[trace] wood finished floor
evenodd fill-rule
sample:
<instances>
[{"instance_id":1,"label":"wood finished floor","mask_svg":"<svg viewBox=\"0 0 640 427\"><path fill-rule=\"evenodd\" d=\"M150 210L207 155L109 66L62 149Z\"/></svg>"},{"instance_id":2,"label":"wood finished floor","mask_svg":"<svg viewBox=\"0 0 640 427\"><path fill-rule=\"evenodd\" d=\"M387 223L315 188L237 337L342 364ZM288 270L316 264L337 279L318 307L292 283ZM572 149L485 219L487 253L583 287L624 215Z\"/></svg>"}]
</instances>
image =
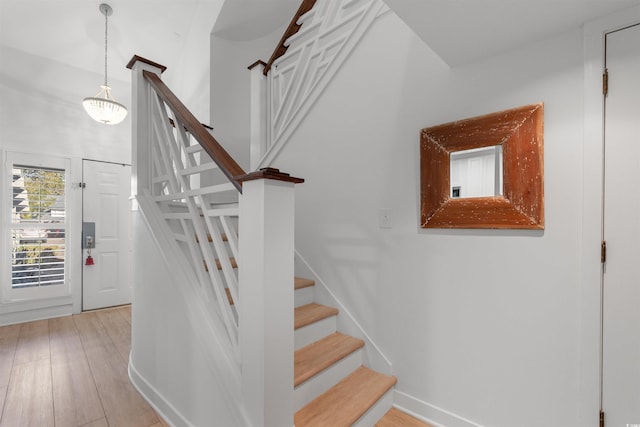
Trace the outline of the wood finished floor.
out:
<instances>
[{"instance_id":1,"label":"wood finished floor","mask_svg":"<svg viewBox=\"0 0 640 427\"><path fill-rule=\"evenodd\" d=\"M130 383L127 372L131 335L131 306L125 306L53 319L0 327L0 427L168 427L139 394Z\"/></svg>"}]
</instances>

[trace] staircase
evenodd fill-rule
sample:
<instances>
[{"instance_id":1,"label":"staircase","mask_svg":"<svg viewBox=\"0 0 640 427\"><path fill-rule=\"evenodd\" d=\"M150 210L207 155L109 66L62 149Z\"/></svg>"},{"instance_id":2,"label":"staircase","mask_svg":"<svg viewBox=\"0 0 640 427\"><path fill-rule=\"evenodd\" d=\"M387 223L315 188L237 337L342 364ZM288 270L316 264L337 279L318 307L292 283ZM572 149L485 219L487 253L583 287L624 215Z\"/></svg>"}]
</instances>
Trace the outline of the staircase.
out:
<instances>
[{"instance_id":1,"label":"staircase","mask_svg":"<svg viewBox=\"0 0 640 427\"><path fill-rule=\"evenodd\" d=\"M296 427L316 427L364 426L389 427L433 427L397 409L392 408L393 392L397 379L393 376L385 375L370 369L363 365L364 341L341 333L337 329L338 309L314 303L314 281L297 277L294 282L295 292L295 331L294 378L295 414L294 421Z\"/></svg>"},{"instance_id":2,"label":"staircase","mask_svg":"<svg viewBox=\"0 0 640 427\"><path fill-rule=\"evenodd\" d=\"M189 308L184 314L192 323L216 377L216 386L223 388L224 407L234 420L233 425L278 426L291 425L291 417L296 427L399 426L429 426L392 408L396 378L365 367L365 341L337 330L339 310L315 302L315 281L296 277L293 291L289 284L294 272L294 185L304 181L269 167L246 173L159 78L166 67L135 55L128 67L132 69L133 95L135 201L169 269L176 287L181 287ZM331 3L319 2L325 15L343 17L349 29L339 40L356 40L380 11L382 3L378 0L337 0ZM300 17L300 23L309 22L321 13L310 10ZM316 25L331 33L334 24L328 25L322 18ZM274 69L282 71L283 56L273 63ZM288 54L293 56L297 50L294 42ZM189 424L188 417L176 424ZM312 5L314 1L306 0L303 4ZM297 35L299 41L306 32Z\"/></svg>"},{"instance_id":3,"label":"staircase","mask_svg":"<svg viewBox=\"0 0 640 427\"><path fill-rule=\"evenodd\" d=\"M392 392L396 381L395 377L382 374L363 366L364 341L341 333L337 331L337 309L312 302L314 282L306 279L295 278L295 330L294 379L295 415L294 421L296 427L330 426L372 426L388 411L392 403Z\"/></svg>"},{"instance_id":4,"label":"staircase","mask_svg":"<svg viewBox=\"0 0 640 427\"><path fill-rule=\"evenodd\" d=\"M433 427L392 407L393 391L397 381L395 377L374 371L363 364L364 340L337 332L337 323L338 309L313 302L315 281L295 276L294 281L295 297L294 324L294 386L295 410L294 422L296 427L346 427L351 426L402 427ZM234 305L230 290L226 289L229 302ZM222 264L217 260L217 269L222 271ZM231 259L232 267L237 268L235 260ZM207 239L212 244L212 238Z\"/></svg>"},{"instance_id":5,"label":"staircase","mask_svg":"<svg viewBox=\"0 0 640 427\"><path fill-rule=\"evenodd\" d=\"M267 63L258 61L250 66L251 74L251 170L272 165L278 154L293 136L295 130L302 121L377 17L388 9L382 0L302 0L301 5Z\"/></svg>"},{"instance_id":6,"label":"staircase","mask_svg":"<svg viewBox=\"0 0 640 427\"><path fill-rule=\"evenodd\" d=\"M299 277L294 277L294 330L294 408L295 412L294 421L296 427L338 427L358 426L401 427L432 427L392 407L394 387L397 381L395 377L374 371L363 364L365 341L340 333L337 329L338 309L315 303L315 281ZM234 304L229 289L225 288L229 303L233 308ZM216 259L217 270L223 270L222 263ZM234 258L230 258L233 269L238 268ZM208 242L213 245L213 239L207 235ZM228 244L226 234L222 240Z\"/></svg>"},{"instance_id":7,"label":"staircase","mask_svg":"<svg viewBox=\"0 0 640 427\"><path fill-rule=\"evenodd\" d=\"M337 329L338 309L315 303L314 298L315 281L295 276L294 281L295 294L294 325L294 386L295 411L294 422L296 427L346 427L350 426L403 427L433 427L392 407L393 391L397 381L395 377L374 371L363 364L365 341L340 333ZM235 306L229 289L225 288L230 305ZM217 270L222 270L222 263L216 259ZM232 268L238 268L235 260L230 258ZM208 236L208 243L213 244L212 238ZM228 239L223 235L223 240L228 243ZM206 264L203 268L208 271Z\"/></svg>"}]
</instances>

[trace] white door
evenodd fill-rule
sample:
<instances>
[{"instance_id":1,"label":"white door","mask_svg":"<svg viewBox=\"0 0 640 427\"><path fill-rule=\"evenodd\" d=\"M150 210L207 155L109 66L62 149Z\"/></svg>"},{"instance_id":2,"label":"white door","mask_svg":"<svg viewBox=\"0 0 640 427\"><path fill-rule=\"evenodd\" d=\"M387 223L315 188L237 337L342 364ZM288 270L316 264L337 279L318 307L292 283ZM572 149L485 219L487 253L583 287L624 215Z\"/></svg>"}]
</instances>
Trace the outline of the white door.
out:
<instances>
[{"instance_id":1,"label":"white door","mask_svg":"<svg viewBox=\"0 0 640 427\"><path fill-rule=\"evenodd\" d=\"M83 165L83 222L95 222L95 248L91 249L92 265L87 265L88 249L83 249L83 311L131 303L131 236L129 198L131 187L131 166L84 160Z\"/></svg>"},{"instance_id":2,"label":"white door","mask_svg":"<svg viewBox=\"0 0 640 427\"><path fill-rule=\"evenodd\" d=\"M607 256L604 269L603 290L603 374L602 405L607 427L640 426L640 24L636 26L608 34L606 38L606 64L609 76L609 89L605 104L605 173L604 236L607 246Z\"/></svg>"}]
</instances>

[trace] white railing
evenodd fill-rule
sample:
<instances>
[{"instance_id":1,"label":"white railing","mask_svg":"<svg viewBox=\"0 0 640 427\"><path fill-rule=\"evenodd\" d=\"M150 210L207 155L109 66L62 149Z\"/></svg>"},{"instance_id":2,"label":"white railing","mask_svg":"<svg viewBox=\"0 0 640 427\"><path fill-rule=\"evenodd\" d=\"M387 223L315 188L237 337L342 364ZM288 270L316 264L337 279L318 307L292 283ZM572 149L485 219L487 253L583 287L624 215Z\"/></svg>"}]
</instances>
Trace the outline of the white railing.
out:
<instances>
[{"instance_id":1,"label":"white railing","mask_svg":"<svg viewBox=\"0 0 640 427\"><path fill-rule=\"evenodd\" d=\"M202 154L202 148L181 125L172 126L167 119L170 115L174 123L181 123L158 96L153 96L151 117L156 141L151 150L151 167L152 177L151 196L162 213L178 245L188 257L190 267L197 273L199 282L206 294L209 301L217 306L233 349L239 361L238 334L238 320L234 305L240 303L237 271L238 245L237 221L238 215L237 190L230 182L221 182L212 185L200 186L198 181L202 182L221 174L215 162L201 162L209 157ZM224 176L218 176L218 181L226 180ZM223 204L216 199L223 196Z\"/></svg>"},{"instance_id":2,"label":"white railing","mask_svg":"<svg viewBox=\"0 0 640 427\"><path fill-rule=\"evenodd\" d=\"M388 10L381 0L318 0L311 9L300 16L295 23L299 30L285 40L283 44L287 51L268 64L258 62L251 66L251 168L256 169L270 164L281 149L288 141L295 130L340 67L378 15Z\"/></svg>"},{"instance_id":3,"label":"white railing","mask_svg":"<svg viewBox=\"0 0 640 427\"><path fill-rule=\"evenodd\" d=\"M302 181L270 168L247 175L213 137L193 116L159 78L164 67L136 56L129 65L133 72L133 159L134 193L139 206L164 257L174 268L176 286L188 286L188 291L200 296L190 316L195 318L195 328L203 323L210 336L200 332L202 339L214 343L209 350L228 392L230 405L239 407L243 425L290 425L293 419L293 276L294 184Z\"/></svg>"}]
</instances>

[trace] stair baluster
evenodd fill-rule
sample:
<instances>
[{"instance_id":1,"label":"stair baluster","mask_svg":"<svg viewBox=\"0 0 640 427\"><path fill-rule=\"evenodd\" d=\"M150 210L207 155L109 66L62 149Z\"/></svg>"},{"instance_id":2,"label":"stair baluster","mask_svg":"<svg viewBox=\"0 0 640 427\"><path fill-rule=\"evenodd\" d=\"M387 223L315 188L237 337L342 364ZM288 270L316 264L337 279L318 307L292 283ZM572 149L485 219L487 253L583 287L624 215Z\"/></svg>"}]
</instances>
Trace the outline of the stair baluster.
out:
<instances>
[{"instance_id":1,"label":"stair baluster","mask_svg":"<svg viewBox=\"0 0 640 427\"><path fill-rule=\"evenodd\" d=\"M283 378L293 379L293 270L294 184L304 181L270 168L247 175L210 133L173 94L159 76L165 68L136 55L128 65L133 71L133 168L135 199L167 263L175 272L175 284L196 295L194 311L186 314L202 325L201 338L208 343L214 366L229 392L227 398L241 425L290 425L293 419L293 388L284 386ZM268 339L281 343L276 346L267 345Z\"/></svg>"}]
</instances>

